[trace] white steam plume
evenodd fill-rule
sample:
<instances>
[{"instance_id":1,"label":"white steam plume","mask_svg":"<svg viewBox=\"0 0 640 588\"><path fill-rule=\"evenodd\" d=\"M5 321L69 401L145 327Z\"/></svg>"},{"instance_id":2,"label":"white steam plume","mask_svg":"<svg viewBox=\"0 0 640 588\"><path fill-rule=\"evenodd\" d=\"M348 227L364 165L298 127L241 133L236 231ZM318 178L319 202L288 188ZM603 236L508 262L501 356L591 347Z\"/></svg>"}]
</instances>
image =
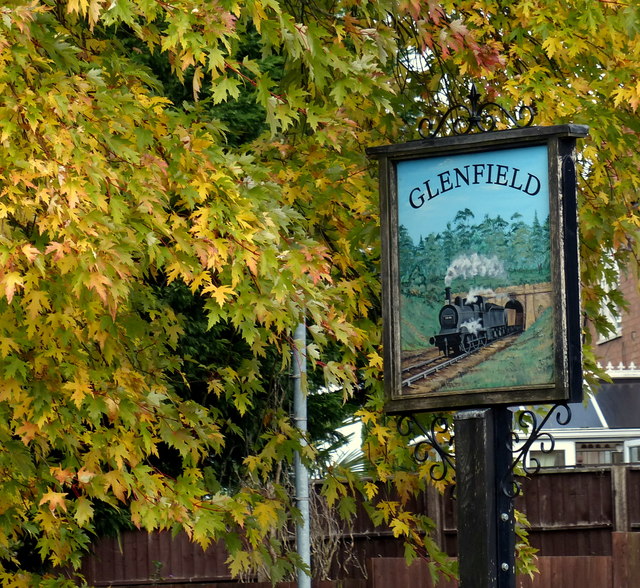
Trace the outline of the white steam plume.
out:
<instances>
[{"instance_id":1,"label":"white steam plume","mask_svg":"<svg viewBox=\"0 0 640 588\"><path fill-rule=\"evenodd\" d=\"M495 256L490 258L486 256L475 253L469 255L463 255L456 257L447 270L445 278L445 285L449 287L453 279L460 278L468 279L479 276L496 277L503 277L506 273L502 262Z\"/></svg>"},{"instance_id":2,"label":"white steam plume","mask_svg":"<svg viewBox=\"0 0 640 588\"><path fill-rule=\"evenodd\" d=\"M472 304L476 302L478 296L482 296L486 298L491 298L498 301L505 301L509 296L505 293L497 293L493 290L488 288L472 288L469 292L466 297L467 303Z\"/></svg>"}]
</instances>

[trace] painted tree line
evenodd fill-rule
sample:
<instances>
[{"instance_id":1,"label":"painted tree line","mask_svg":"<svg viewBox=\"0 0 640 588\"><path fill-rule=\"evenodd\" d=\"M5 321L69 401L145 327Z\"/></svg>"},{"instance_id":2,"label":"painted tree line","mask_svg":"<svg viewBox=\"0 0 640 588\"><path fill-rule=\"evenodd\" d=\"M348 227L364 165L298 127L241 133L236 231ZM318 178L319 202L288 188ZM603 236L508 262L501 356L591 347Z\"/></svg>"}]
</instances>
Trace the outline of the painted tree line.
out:
<instances>
[{"instance_id":1,"label":"painted tree line","mask_svg":"<svg viewBox=\"0 0 640 588\"><path fill-rule=\"evenodd\" d=\"M330 412L340 415L340 401L353 399L365 427L366 479L337 465L326 472L323 495L347 519L355 510L354 492L366 497L372 518L389 524L410 557L429 557L433 571L454 572L428 534L434 523L406 509L406 498L429 483L429 462L417 467L393 420L383 413L377 191L374 167L365 156L366 146L415 139L417 120L463 100L473 78L485 96L511 110L520 103L537 104L537 124L579 123L591 125L591 137L581 145L580 201L585 315L603 329L601 280L616 281L608 257L622 264L637 263L639 218L637 203L640 10L635 4L574 0L560 4L547 0L367 1L358 0L281 1L7 0L0 9L0 581L8 586L65 584L55 566L76 565L104 523L118 517L144 530L181 529L203 546L218 538L229 546L229 568L238 575L265 568L275 582L300 564L276 534L297 516L285 483L296 448L310 464L318 462L315 444L303 443L288 412L291 335L302 318L308 325L309 388L339 390ZM400 501L387 500L386 483L399 491Z\"/></svg>"},{"instance_id":2,"label":"painted tree line","mask_svg":"<svg viewBox=\"0 0 640 588\"><path fill-rule=\"evenodd\" d=\"M522 215L515 213L507 222L499 213L494 217L487 215L480 221L476 221L473 212L467 208L457 212L442 232L420 236L416 244L404 226L399 227L399 258L401 293L408 296L421 297L428 303L442 302L444 285L449 286L455 278L464 278L464 288L471 282L477 287L497 287L536 282L550 275L550 262L549 221L548 217L541 223L536 213L530 225L524 221ZM477 268L470 267L474 259L477 260ZM487 267L480 267L482 259ZM455 264L457 259L459 268Z\"/></svg>"}]
</instances>

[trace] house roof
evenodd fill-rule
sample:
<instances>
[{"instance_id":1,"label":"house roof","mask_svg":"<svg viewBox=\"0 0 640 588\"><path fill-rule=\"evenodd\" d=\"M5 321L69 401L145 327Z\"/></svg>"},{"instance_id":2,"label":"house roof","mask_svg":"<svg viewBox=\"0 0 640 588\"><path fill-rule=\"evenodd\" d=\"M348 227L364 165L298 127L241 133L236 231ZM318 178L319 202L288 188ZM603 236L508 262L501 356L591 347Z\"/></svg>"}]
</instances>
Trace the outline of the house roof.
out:
<instances>
[{"instance_id":1,"label":"house roof","mask_svg":"<svg viewBox=\"0 0 640 588\"><path fill-rule=\"evenodd\" d=\"M592 402L597 403L604 417L607 426L612 429L625 428L640 428L640 379L636 378L634 379L618 380L611 383L603 383L601 388Z\"/></svg>"},{"instance_id":2,"label":"house roof","mask_svg":"<svg viewBox=\"0 0 640 588\"><path fill-rule=\"evenodd\" d=\"M571 420L565 425L558 425L555 420L549 421L547 428L597 428L606 426L600 417L592 396L587 403L572 403L569 405L571 410Z\"/></svg>"},{"instance_id":3,"label":"house roof","mask_svg":"<svg viewBox=\"0 0 640 588\"><path fill-rule=\"evenodd\" d=\"M607 366L607 371L613 382L602 382L595 395L589 394L584 403L570 403L571 419L566 425L559 425L554 419L550 419L545 428L550 429L574 429L587 428L618 429L640 429L640 371L632 364L629 369L620 366L616 369Z\"/></svg>"}]
</instances>

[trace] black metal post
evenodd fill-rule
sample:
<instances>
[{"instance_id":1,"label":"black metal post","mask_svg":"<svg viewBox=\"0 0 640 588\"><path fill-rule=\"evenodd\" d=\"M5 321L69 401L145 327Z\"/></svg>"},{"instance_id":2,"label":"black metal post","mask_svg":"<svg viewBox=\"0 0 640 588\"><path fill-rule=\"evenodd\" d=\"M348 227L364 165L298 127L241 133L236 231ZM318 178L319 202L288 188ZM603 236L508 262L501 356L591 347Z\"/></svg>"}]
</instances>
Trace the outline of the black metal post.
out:
<instances>
[{"instance_id":1,"label":"black metal post","mask_svg":"<svg viewBox=\"0 0 640 588\"><path fill-rule=\"evenodd\" d=\"M456 484L458 523L458 543L460 588L515 588L515 539L513 505L510 490L511 478L511 412L504 407L460 411L455 418L455 432L457 463L456 472Z\"/></svg>"},{"instance_id":2,"label":"black metal post","mask_svg":"<svg viewBox=\"0 0 640 588\"><path fill-rule=\"evenodd\" d=\"M515 588L516 584L515 563L515 519L513 498L516 494L514 487L512 441L512 433L513 413L506 407L492 408L495 420L494 426L496 455L496 486L497 524L498 588Z\"/></svg>"}]
</instances>

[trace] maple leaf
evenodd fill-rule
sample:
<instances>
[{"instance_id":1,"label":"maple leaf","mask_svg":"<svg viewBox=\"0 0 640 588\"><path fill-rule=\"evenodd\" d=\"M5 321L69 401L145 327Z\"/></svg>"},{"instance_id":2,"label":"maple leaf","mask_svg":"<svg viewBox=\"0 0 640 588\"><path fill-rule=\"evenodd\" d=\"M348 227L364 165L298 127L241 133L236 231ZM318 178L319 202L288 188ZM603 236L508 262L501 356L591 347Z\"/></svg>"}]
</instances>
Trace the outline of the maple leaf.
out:
<instances>
[{"instance_id":1,"label":"maple leaf","mask_svg":"<svg viewBox=\"0 0 640 588\"><path fill-rule=\"evenodd\" d=\"M9 272L3 276L1 282L4 288L4 292L8 302L11 303L13 299L16 289L22 287L24 283L24 278L17 272Z\"/></svg>"},{"instance_id":2,"label":"maple leaf","mask_svg":"<svg viewBox=\"0 0 640 588\"><path fill-rule=\"evenodd\" d=\"M389 525L392 530L393 536L397 538L402 535L408 535L411 529L410 528L406 521L399 518L393 518Z\"/></svg>"},{"instance_id":3,"label":"maple leaf","mask_svg":"<svg viewBox=\"0 0 640 588\"><path fill-rule=\"evenodd\" d=\"M104 303L107 303L108 299L108 292L107 287L112 285L112 281L106 276L100 273L92 272L86 285L89 289L93 289L99 296Z\"/></svg>"},{"instance_id":4,"label":"maple leaf","mask_svg":"<svg viewBox=\"0 0 640 588\"><path fill-rule=\"evenodd\" d=\"M92 505L89 499L84 496L79 496L75 501L75 509L74 518L78 523L82 527L92 520L94 515L94 510Z\"/></svg>"},{"instance_id":5,"label":"maple leaf","mask_svg":"<svg viewBox=\"0 0 640 588\"><path fill-rule=\"evenodd\" d=\"M220 307L223 307L227 299L227 297L233 295L235 292L233 288L227 285L216 286L212 285L204 288L202 292L205 294L210 294L212 298L214 298Z\"/></svg>"},{"instance_id":6,"label":"maple leaf","mask_svg":"<svg viewBox=\"0 0 640 588\"><path fill-rule=\"evenodd\" d=\"M29 243L24 245L21 249L23 253L27 259L30 263L34 261L40 254L40 250Z\"/></svg>"},{"instance_id":7,"label":"maple leaf","mask_svg":"<svg viewBox=\"0 0 640 588\"><path fill-rule=\"evenodd\" d=\"M25 422L24 424L16 428L16 434L20 436L23 443L27 446L40 432L40 427L33 423Z\"/></svg>"},{"instance_id":8,"label":"maple leaf","mask_svg":"<svg viewBox=\"0 0 640 588\"><path fill-rule=\"evenodd\" d=\"M66 249L67 249L63 243L53 241L49 243L45 249L45 254L48 255L54 252L54 259L58 260L65 255Z\"/></svg>"},{"instance_id":9,"label":"maple leaf","mask_svg":"<svg viewBox=\"0 0 640 588\"><path fill-rule=\"evenodd\" d=\"M30 320L34 321L40 312L51 308L49 298L46 292L39 290L31 291L25 296L25 301L28 315Z\"/></svg>"},{"instance_id":10,"label":"maple leaf","mask_svg":"<svg viewBox=\"0 0 640 588\"><path fill-rule=\"evenodd\" d=\"M77 477L80 484L87 484L97 475L91 471L84 467L81 467L77 472Z\"/></svg>"},{"instance_id":11,"label":"maple leaf","mask_svg":"<svg viewBox=\"0 0 640 588\"><path fill-rule=\"evenodd\" d=\"M12 339L4 336L0 336L0 356L4 358L12 352L20 349L19 345Z\"/></svg>"},{"instance_id":12,"label":"maple leaf","mask_svg":"<svg viewBox=\"0 0 640 588\"><path fill-rule=\"evenodd\" d=\"M262 502L256 505L253 510L253 514L256 518L261 528L265 530L274 526L277 524L279 516L278 511L278 503L270 501L268 502Z\"/></svg>"},{"instance_id":13,"label":"maple leaf","mask_svg":"<svg viewBox=\"0 0 640 588\"><path fill-rule=\"evenodd\" d=\"M375 497L378 493L379 490L378 485L372 482L366 482L364 486L367 498L370 500Z\"/></svg>"},{"instance_id":14,"label":"maple leaf","mask_svg":"<svg viewBox=\"0 0 640 588\"><path fill-rule=\"evenodd\" d=\"M367 357L369 361L369 366L380 369L383 367L382 357L376 352L371 352Z\"/></svg>"},{"instance_id":15,"label":"maple leaf","mask_svg":"<svg viewBox=\"0 0 640 588\"><path fill-rule=\"evenodd\" d=\"M124 480L122 472L116 470L112 470L102 475L105 489L109 489L110 488L116 498L122 502L125 502L128 490L128 485Z\"/></svg>"},{"instance_id":16,"label":"maple leaf","mask_svg":"<svg viewBox=\"0 0 640 588\"><path fill-rule=\"evenodd\" d=\"M51 473L58 481L62 485L67 484L75 478L75 473L70 470L61 468L60 466L50 468Z\"/></svg>"},{"instance_id":17,"label":"maple leaf","mask_svg":"<svg viewBox=\"0 0 640 588\"><path fill-rule=\"evenodd\" d=\"M59 509L65 512L67 511L66 497L66 493L62 492L56 492L53 490L49 489L42 497L38 505L41 506L44 504L48 504L51 512L57 511Z\"/></svg>"},{"instance_id":18,"label":"maple leaf","mask_svg":"<svg viewBox=\"0 0 640 588\"><path fill-rule=\"evenodd\" d=\"M235 577L239 576L242 573L250 569L251 563L251 559L249 554L245 551L237 551L230 555L226 562L225 562L229 568L230 573Z\"/></svg>"},{"instance_id":19,"label":"maple leaf","mask_svg":"<svg viewBox=\"0 0 640 588\"><path fill-rule=\"evenodd\" d=\"M78 409L82 406L83 400L87 395L92 395L92 390L88 382L82 378L66 383L62 386L66 390L71 391L71 398Z\"/></svg>"}]
</instances>

